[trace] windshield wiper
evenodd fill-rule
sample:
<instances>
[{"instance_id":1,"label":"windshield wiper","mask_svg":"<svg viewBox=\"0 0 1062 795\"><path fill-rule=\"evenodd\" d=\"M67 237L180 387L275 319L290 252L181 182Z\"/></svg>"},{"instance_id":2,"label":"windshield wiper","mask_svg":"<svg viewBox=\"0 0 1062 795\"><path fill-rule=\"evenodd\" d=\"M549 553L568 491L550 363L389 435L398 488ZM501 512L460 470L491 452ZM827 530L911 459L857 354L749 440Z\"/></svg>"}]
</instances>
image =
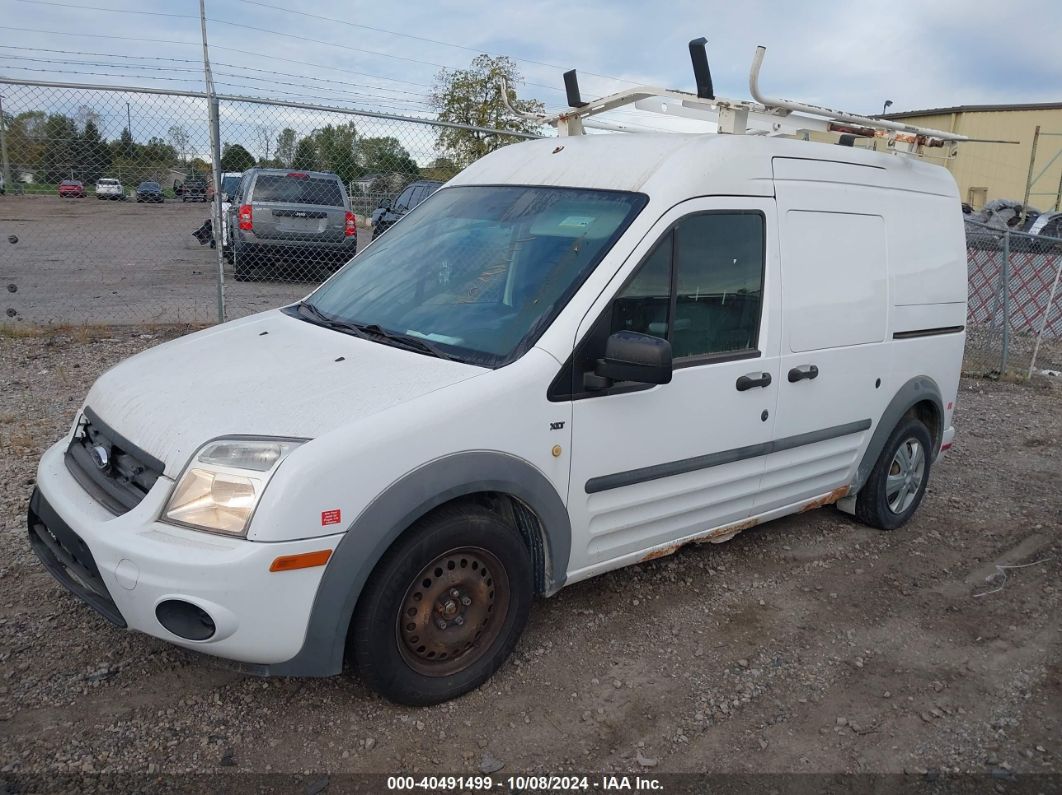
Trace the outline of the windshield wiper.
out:
<instances>
[{"instance_id":1,"label":"windshield wiper","mask_svg":"<svg viewBox=\"0 0 1062 795\"><path fill-rule=\"evenodd\" d=\"M305 301L300 301L296 306L298 312L314 323L364 339L379 338L394 346L431 355L444 360L452 360L452 357L427 340L411 335L388 331L377 324L362 324L335 319L327 315L314 305Z\"/></svg>"},{"instance_id":2,"label":"windshield wiper","mask_svg":"<svg viewBox=\"0 0 1062 795\"><path fill-rule=\"evenodd\" d=\"M388 331L377 324L353 324L363 332L381 337L391 342L407 348L428 354L444 360L450 360L454 358L444 352L432 343L420 337Z\"/></svg>"},{"instance_id":3,"label":"windshield wiper","mask_svg":"<svg viewBox=\"0 0 1062 795\"><path fill-rule=\"evenodd\" d=\"M368 339L369 335L362 330L358 325L336 319L327 315L314 305L301 300L296 306L298 312L316 324L332 329L344 332L363 339Z\"/></svg>"}]
</instances>

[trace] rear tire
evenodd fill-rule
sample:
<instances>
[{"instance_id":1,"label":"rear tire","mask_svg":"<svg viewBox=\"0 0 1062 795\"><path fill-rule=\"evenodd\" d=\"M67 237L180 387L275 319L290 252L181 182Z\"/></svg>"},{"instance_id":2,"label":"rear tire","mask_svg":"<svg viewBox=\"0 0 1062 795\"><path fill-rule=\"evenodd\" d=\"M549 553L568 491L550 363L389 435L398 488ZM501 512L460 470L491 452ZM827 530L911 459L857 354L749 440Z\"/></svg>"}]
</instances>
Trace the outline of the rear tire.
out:
<instances>
[{"instance_id":1,"label":"rear tire","mask_svg":"<svg viewBox=\"0 0 1062 795\"><path fill-rule=\"evenodd\" d=\"M365 682L388 699L411 706L435 704L467 693L488 680L510 655L527 622L534 590L530 553L515 529L485 507L465 506L444 507L415 524L386 553L369 578L359 600L348 637L348 656Z\"/></svg>"},{"instance_id":2,"label":"rear tire","mask_svg":"<svg viewBox=\"0 0 1062 795\"><path fill-rule=\"evenodd\" d=\"M929 429L918 419L908 416L901 420L887 441L866 483L857 496L855 510L856 518L863 523L882 530L897 529L907 522L918 508L925 494L932 462L931 448L932 438Z\"/></svg>"}]
</instances>

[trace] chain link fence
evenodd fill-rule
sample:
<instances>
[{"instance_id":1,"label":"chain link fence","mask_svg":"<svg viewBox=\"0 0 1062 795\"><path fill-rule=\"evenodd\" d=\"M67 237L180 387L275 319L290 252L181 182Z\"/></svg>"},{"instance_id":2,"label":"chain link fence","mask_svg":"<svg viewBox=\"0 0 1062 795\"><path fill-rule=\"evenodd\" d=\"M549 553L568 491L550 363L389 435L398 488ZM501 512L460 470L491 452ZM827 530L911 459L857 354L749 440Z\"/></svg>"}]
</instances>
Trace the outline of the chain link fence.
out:
<instances>
[{"instance_id":1,"label":"chain link fence","mask_svg":"<svg viewBox=\"0 0 1062 795\"><path fill-rule=\"evenodd\" d=\"M967 336L964 370L969 375L1026 378L1036 370L1062 371L1062 291L1059 286L1062 269L1062 239L996 228L967 222L968 267L969 281Z\"/></svg>"},{"instance_id":2,"label":"chain link fence","mask_svg":"<svg viewBox=\"0 0 1062 795\"><path fill-rule=\"evenodd\" d=\"M301 297L466 165L468 151L484 152L533 135L440 123L434 120L245 97L217 96L221 183L214 185L209 96L202 94L70 84L0 81L3 195L0 200L0 279L7 287L4 323L32 325L207 324L278 306ZM1026 376L1035 369L1062 370L1062 298L1059 294L1062 240L968 223L969 305L965 370L969 375Z\"/></svg>"},{"instance_id":3,"label":"chain link fence","mask_svg":"<svg viewBox=\"0 0 1062 795\"><path fill-rule=\"evenodd\" d=\"M458 153L489 150L533 136L382 113L359 112L312 104L217 96L221 181L215 186L210 129L210 97L204 94L69 84L0 81L3 194L0 199L0 279L7 287L4 323L29 325L204 324L237 317L296 300L310 290L467 164ZM476 145L453 148L454 139L468 138Z\"/></svg>"}]
</instances>

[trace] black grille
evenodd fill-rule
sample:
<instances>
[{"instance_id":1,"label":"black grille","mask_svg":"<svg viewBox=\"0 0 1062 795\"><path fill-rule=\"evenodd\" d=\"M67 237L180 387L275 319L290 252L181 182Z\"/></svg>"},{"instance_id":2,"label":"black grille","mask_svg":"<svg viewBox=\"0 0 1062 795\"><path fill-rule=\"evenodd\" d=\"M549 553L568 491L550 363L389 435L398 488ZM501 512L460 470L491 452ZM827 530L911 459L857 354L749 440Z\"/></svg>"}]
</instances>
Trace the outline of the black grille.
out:
<instances>
[{"instance_id":1,"label":"black grille","mask_svg":"<svg viewBox=\"0 0 1062 795\"><path fill-rule=\"evenodd\" d=\"M141 502L163 471L163 464L112 430L91 409L86 407L77 431L67 450L65 458L68 469L78 482L99 502L115 514L124 514Z\"/></svg>"},{"instance_id":2,"label":"black grille","mask_svg":"<svg viewBox=\"0 0 1062 795\"><path fill-rule=\"evenodd\" d=\"M114 625L125 628L127 625L109 594L92 555L84 541L66 524L50 506L39 490L35 489L31 497L28 515L29 540L32 548L45 567L61 584L96 610Z\"/></svg>"}]
</instances>

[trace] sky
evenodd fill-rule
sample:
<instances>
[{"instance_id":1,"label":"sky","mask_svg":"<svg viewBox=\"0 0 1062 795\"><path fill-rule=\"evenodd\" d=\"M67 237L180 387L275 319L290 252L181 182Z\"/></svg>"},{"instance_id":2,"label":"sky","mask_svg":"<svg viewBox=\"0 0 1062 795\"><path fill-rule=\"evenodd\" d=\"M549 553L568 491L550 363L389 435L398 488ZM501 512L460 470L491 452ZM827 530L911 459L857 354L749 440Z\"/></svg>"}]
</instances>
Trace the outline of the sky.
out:
<instances>
[{"instance_id":1,"label":"sky","mask_svg":"<svg viewBox=\"0 0 1062 795\"><path fill-rule=\"evenodd\" d=\"M429 115L428 95L440 68L464 68L479 51L513 57L524 78L519 95L541 99L550 110L564 106L562 70L577 67L584 97L596 97L637 84L694 90L687 41L706 35L717 95L748 98L748 69L756 44L768 47L760 84L765 93L867 114L880 112L886 99L896 111L966 104L1062 101L1062 49L1056 41L1062 26L1062 3L1052 0L1013 3L949 0L868 3L815 0L776 2L573 0L447 0L392 3L319 0L311 5L270 0L206 0L211 55L218 92L272 97L418 116ZM202 89L200 32L197 0L0 0L0 77ZM266 118L266 133L291 120L287 113L243 105L227 109L228 137L251 142ZM146 135L172 121L174 102L133 102L133 131ZM123 126L124 98L103 94L89 102L103 111L105 133L115 137ZM675 121L631 110L614 113L610 120L640 128L676 128ZM44 93L4 87L6 109L46 97ZM410 146L420 161L433 146L428 134ZM299 128L322 121L305 113L296 119Z\"/></svg>"}]
</instances>

